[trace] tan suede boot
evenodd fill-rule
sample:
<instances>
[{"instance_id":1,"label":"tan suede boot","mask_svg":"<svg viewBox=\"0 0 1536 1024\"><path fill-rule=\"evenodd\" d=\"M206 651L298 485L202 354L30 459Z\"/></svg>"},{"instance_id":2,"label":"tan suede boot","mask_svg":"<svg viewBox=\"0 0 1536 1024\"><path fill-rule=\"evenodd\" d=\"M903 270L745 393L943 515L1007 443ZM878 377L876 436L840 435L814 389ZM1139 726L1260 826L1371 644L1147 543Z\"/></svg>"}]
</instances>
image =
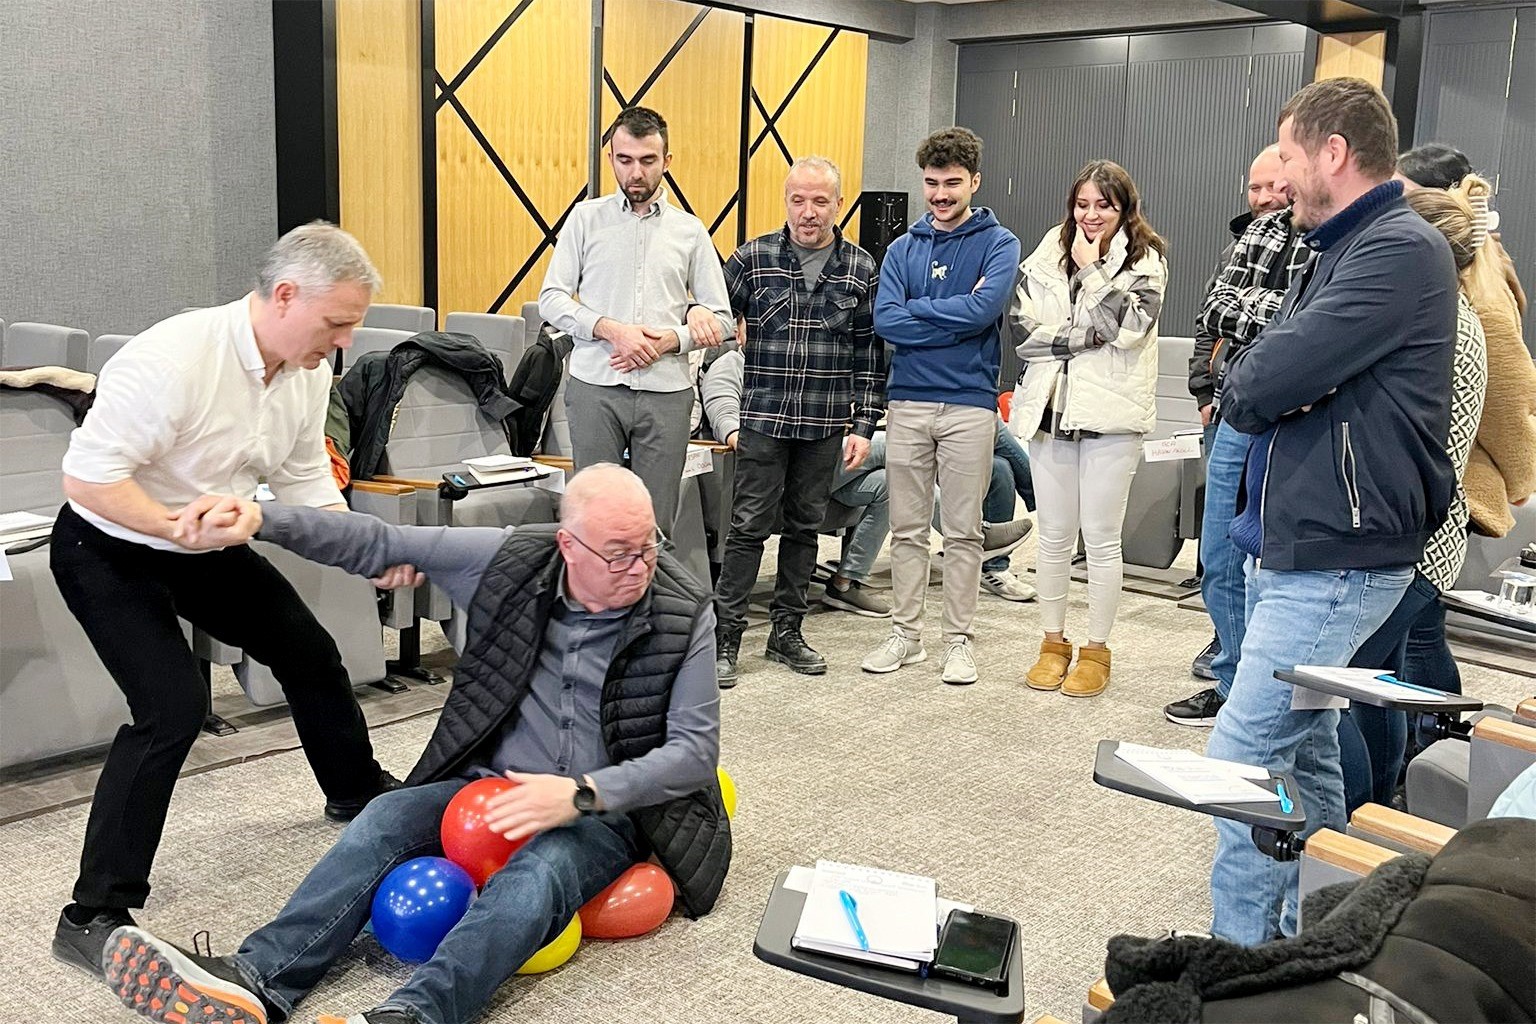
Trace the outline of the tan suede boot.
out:
<instances>
[{"instance_id":1,"label":"tan suede boot","mask_svg":"<svg viewBox=\"0 0 1536 1024\"><path fill-rule=\"evenodd\" d=\"M1061 690L1064 695L1075 697L1092 697L1101 694L1107 686L1111 667L1111 652L1107 649L1080 647L1078 651L1078 659L1075 666L1062 682Z\"/></svg>"},{"instance_id":2,"label":"tan suede boot","mask_svg":"<svg viewBox=\"0 0 1536 1024\"><path fill-rule=\"evenodd\" d=\"M1026 683L1030 688L1043 691L1050 691L1060 688L1072 659L1073 649L1072 644L1065 642L1057 642L1046 639L1041 643L1039 660L1026 672Z\"/></svg>"}]
</instances>

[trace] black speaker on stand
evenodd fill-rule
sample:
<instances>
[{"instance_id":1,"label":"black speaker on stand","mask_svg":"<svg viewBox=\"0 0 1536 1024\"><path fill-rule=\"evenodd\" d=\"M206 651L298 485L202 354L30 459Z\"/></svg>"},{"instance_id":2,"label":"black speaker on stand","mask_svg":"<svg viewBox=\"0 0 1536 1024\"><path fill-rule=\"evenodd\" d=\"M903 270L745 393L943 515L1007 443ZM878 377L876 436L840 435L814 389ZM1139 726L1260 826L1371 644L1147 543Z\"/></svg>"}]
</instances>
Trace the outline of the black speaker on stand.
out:
<instances>
[{"instance_id":1,"label":"black speaker on stand","mask_svg":"<svg viewBox=\"0 0 1536 1024\"><path fill-rule=\"evenodd\" d=\"M859 198L861 219L858 244L872 255L879 267L890 244L907 230L908 224L907 216L908 196L907 192L889 191L864 191Z\"/></svg>"}]
</instances>

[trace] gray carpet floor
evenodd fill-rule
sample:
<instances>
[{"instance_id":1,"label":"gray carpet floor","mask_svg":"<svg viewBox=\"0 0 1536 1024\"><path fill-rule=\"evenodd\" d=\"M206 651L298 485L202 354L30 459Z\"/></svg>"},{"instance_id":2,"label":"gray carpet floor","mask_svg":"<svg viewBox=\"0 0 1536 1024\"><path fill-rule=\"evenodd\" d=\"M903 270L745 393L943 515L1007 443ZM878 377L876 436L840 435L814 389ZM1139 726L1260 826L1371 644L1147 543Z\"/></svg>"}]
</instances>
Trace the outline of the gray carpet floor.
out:
<instances>
[{"instance_id":1,"label":"gray carpet floor","mask_svg":"<svg viewBox=\"0 0 1536 1024\"><path fill-rule=\"evenodd\" d=\"M805 633L833 665L825 677L800 677L761 658L762 628L745 636L739 686L722 695L722 762L736 779L735 859L717 910L697 922L675 916L650 936L623 942L585 942L569 964L543 977L510 981L484 1019L493 1022L884 1022L940 1020L938 1015L861 995L765 965L751 954L757 921L778 870L827 857L935 875L943 894L1022 920L1028 1021L1044 1013L1075 1020L1087 986L1101 975L1105 940L1118 932L1153 934L1171 927L1202 929L1208 924L1207 876L1214 832L1206 818L1097 788L1090 779L1095 742L1104 736L1200 750L1208 733L1165 724L1160 708L1199 687L1188 675L1189 660L1210 636L1205 618L1166 599L1126 593L1113 639L1115 672L1106 695L1086 701L1030 691L1019 682L1039 643L1037 610L983 595L977 621L980 683L959 689L940 684L938 657L888 676L864 675L857 662L889 629L888 622L829 612L808 619ZM210 929L216 950L226 951L271 916L339 832L319 816L321 798L300 752L286 752L186 777L179 783L142 925L186 945L196 929ZM80 805L0 825L0 913L8 937L0 967L0 1020L131 1020L102 986L49 958L48 938L73 880L87 808ZM376 1004L408 976L404 968L364 937L303 1005L302 1021L321 1013L355 1013ZM430 715L380 727L372 733L381 762L402 776L419 754L435 720ZM1476 666L1466 668L1466 690L1486 700L1509 703L1530 693L1530 680ZM1081 588L1076 587L1069 625L1084 618ZM930 633L936 639L939 590L929 600ZM1014 565L1032 565L1033 550L1024 548Z\"/></svg>"}]
</instances>

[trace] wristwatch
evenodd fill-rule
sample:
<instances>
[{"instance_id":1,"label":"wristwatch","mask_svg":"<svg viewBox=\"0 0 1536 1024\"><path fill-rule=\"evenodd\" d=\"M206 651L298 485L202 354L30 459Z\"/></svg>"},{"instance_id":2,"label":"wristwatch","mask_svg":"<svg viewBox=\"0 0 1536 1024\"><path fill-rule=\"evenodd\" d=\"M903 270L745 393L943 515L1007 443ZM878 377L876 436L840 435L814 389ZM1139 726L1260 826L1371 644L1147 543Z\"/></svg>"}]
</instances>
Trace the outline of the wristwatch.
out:
<instances>
[{"instance_id":1,"label":"wristwatch","mask_svg":"<svg viewBox=\"0 0 1536 1024\"><path fill-rule=\"evenodd\" d=\"M580 779L576 779L576 789L573 795L573 806L582 814L589 814L595 811L597 796L595 789Z\"/></svg>"}]
</instances>

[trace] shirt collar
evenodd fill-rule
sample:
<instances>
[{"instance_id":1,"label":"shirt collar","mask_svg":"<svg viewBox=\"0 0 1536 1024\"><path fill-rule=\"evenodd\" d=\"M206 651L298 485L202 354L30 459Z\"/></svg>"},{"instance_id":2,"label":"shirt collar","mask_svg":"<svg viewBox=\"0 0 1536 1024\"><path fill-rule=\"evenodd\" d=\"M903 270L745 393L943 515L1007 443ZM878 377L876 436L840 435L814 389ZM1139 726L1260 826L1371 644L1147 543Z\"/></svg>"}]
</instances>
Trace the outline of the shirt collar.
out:
<instances>
[{"instance_id":1,"label":"shirt collar","mask_svg":"<svg viewBox=\"0 0 1536 1024\"><path fill-rule=\"evenodd\" d=\"M667 195L665 185L658 188L649 210L641 219L647 219L660 216L664 208L668 205L666 199ZM619 208L626 213L631 212L631 203L621 189L612 194Z\"/></svg>"},{"instance_id":2,"label":"shirt collar","mask_svg":"<svg viewBox=\"0 0 1536 1024\"><path fill-rule=\"evenodd\" d=\"M265 361L257 345L250 314L250 305L254 297L254 292L231 304L231 314L235 319L233 330L235 351L243 369L260 377L265 378Z\"/></svg>"},{"instance_id":3,"label":"shirt collar","mask_svg":"<svg viewBox=\"0 0 1536 1024\"><path fill-rule=\"evenodd\" d=\"M1369 190L1332 217L1306 234L1303 239L1307 246L1318 251L1326 250L1346 236L1366 219L1401 197L1404 191L1401 181L1389 180Z\"/></svg>"}]
</instances>

